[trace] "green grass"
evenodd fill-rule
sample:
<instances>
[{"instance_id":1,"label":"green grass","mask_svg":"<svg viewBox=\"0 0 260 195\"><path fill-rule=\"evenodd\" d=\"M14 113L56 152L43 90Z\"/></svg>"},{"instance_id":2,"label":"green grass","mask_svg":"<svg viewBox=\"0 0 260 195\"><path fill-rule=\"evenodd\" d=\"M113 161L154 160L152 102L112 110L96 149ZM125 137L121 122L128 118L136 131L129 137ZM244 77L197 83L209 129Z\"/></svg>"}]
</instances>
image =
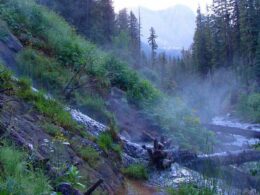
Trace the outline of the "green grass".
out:
<instances>
[{"instance_id":1,"label":"green grass","mask_svg":"<svg viewBox=\"0 0 260 195\"><path fill-rule=\"evenodd\" d=\"M51 194L51 187L48 179L43 173L40 169L35 170L31 170L27 168L28 161L26 161L27 157L26 154L18 150L11 146L0 147L0 166L1 170L0 177L0 195L19 194Z\"/></svg>"},{"instance_id":2,"label":"green grass","mask_svg":"<svg viewBox=\"0 0 260 195\"><path fill-rule=\"evenodd\" d=\"M65 109L62 104L52 99L49 99L45 97L42 93L32 91L31 86L29 81L25 79L22 79L18 81L18 86L17 93L18 97L19 97L27 101L27 102L31 102L39 112L50 119L56 124L60 125L65 128L69 130L75 130L77 126L77 124L72 118L69 112L65 110Z\"/></svg>"},{"instance_id":3,"label":"green grass","mask_svg":"<svg viewBox=\"0 0 260 195\"><path fill-rule=\"evenodd\" d=\"M208 188L200 188L190 184L186 184L181 186L177 189L170 189L166 190L168 191L168 195L215 195L214 191Z\"/></svg>"},{"instance_id":4,"label":"green grass","mask_svg":"<svg viewBox=\"0 0 260 195\"><path fill-rule=\"evenodd\" d=\"M135 164L131 165L129 167L125 168L122 170L123 174L124 174L129 177L135 179L142 180L146 180L148 178L148 174L147 170L144 165L138 164Z\"/></svg>"},{"instance_id":5,"label":"green grass","mask_svg":"<svg viewBox=\"0 0 260 195\"><path fill-rule=\"evenodd\" d=\"M31 82L29 79L23 78L15 82L12 78L12 73L6 69L0 66L0 87L5 89L7 88L11 88L18 97L21 98L26 101L32 103L39 112L48 118L54 123L63 127L69 130L74 131L78 130L78 125L72 118L69 112L65 110L65 109L62 104L52 99L49 99L45 97L43 93L38 92L34 92L31 88Z\"/></svg>"},{"instance_id":6,"label":"green grass","mask_svg":"<svg viewBox=\"0 0 260 195\"><path fill-rule=\"evenodd\" d=\"M114 142L112 136L110 132L105 132L101 134L100 134L97 140L97 143L101 149L102 149L107 153L111 150L115 152L120 155L121 155L122 151L121 146L115 143Z\"/></svg>"}]
</instances>

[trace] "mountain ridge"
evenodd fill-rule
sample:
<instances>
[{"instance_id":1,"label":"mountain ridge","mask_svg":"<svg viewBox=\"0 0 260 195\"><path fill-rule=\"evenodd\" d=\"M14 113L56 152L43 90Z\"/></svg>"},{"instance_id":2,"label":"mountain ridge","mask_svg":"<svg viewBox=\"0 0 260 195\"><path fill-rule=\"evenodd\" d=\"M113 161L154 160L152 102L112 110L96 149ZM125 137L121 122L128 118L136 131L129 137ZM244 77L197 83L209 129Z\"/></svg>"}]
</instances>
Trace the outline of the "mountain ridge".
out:
<instances>
[{"instance_id":1,"label":"mountain ridge","mask_svg":"<svg viewBox=\"0 0 260 195\"><path fill-rule=\"evenodd\" d=\"M194 12L188 7L184 5L178 4L178 5L162 10L153 10L144 7L140 7L141 18L142 32L142 42L146 43L149 36L149 28L154 27L157 34L158 35L157 42L160 48L162 48L166 50L170 50L175 49L180 50L184 48L187 49L190 47L193 41L193 37L195 30L195 20L196 16ZM137 17L139 13L139 8L129 8L135 13ZM162 23L165 23L164 27L162 29Z\"/></svg>"}]
</instances>

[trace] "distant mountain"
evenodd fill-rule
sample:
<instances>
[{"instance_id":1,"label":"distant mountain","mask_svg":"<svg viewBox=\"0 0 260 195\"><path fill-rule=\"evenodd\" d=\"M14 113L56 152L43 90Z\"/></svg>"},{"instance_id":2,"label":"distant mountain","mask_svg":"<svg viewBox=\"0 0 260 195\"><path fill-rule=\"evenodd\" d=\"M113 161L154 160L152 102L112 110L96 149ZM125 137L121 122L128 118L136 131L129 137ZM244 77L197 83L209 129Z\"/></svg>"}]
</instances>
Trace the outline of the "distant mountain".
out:
<instances>
[{"instance_id":1,"label":"distant mountain","mask_svg":"<svg viewBox=\"0 0 260 195\"><path fill-rule=\"evenodd\" d=\"M167 50L179 50L183 48L188 49L192 43L195 27L195 18L196 18L195 14L189 7L182 5L178 5L164 10L156 11L150 10L146 8L140 8L141 15L142 33L142 41L147 44L147 39L149 36L149 30L152 25L155 29L158 36L157 42L160 48ZM136 8L131 10L138 16L138 9Z\"/></svg>"}]
</instances>

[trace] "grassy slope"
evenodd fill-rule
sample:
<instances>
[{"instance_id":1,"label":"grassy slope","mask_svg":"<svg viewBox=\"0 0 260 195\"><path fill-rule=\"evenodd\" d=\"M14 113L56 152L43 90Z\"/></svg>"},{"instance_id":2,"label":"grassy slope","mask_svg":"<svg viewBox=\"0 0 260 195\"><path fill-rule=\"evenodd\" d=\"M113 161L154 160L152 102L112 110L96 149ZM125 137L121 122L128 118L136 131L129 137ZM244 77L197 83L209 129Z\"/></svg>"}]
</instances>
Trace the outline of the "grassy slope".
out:
<instances>
[{"instance_id":1,"label":"grassy slope","mask_svg":"<svg viewBox=\"0 0 260 195\"><path fill-rule=\"evenodd\" d=\"M57 171L59 177L54 176L52 171L50 181L43 173L45 165L39 167L34 165L35 153L41 153L40 147L33 145L34 151L30 152L26 149L22 152L5 144L3 148L2 145L7 138L13 143L13 135L8 128L0 129L0 186L0 194L47 194L57 185L62 182L72 183L72 185L79 185L75 182L83 181L87 185L94 181L89 181L90 174L93 179L100 177L99 173L97 177L94 173L101 172L101 177L105 165L108 172L112 170L117 170L119 175L119 169L114 167L116 163L111 163L114 159L107 158L107 155L103 156L96 148L102 149L107 140L102 140L101 137L95 138L87 134L86 129L76 123L72 118L69 112L65 110L64 106L55 100L50 99L46 99L42 93L32 91L30 82L27 79L13 80L12 73L4 67L0 65L0 90L7 89L1 95L9 97L0 100L7 103L0 107L0 120L4 125L7 120L12 120L12 116L9 112L13 113L15 118L16 114L21 115L22 121L18 121L27 128L29 123L33 123L40 131L35 132L32 126L28 129L35 139L35 134L42 139L48 134L50 141L53 145L53 151L47 155L52 169ZM67 178L66 167L71 166L70 161L71 155L76 158L81 158L86 162L80 164L79 167L83 173L84 177L80 177L72 173ZM105 153L114 153L117 161L121 154L121 147L113 141L111 134L107 133L110 145L104 148ZM8 103L10 99L18 103L13 106L19 105L17 109L24 103L29 107L22 111L14 109ZM21 126L13 124L16 134L23 133ZM40 118L39 121L29 122L26 116L32 117ZM27 146L21 144L15 137L14 144L18 144L20 149ZM62 142L69 142L71 146L64 147ZM26 142L30 142L24 134L22 139ZM119 185L117 181L113 181L113 185ZM108 177L115 177L115 173L110 176ZM65 156L70 155L69 159ZM73 155L71 149L75 152ZM12 170L7 167L11 166ZM33 182L34 186L30 187ZM8 109L13 111L6 111ZM1 121L2 118L5 122ZM10 119L6 119L10 116ZM21 112L24 114L19 114ZM31 189L26 189L28 187Z\"/></svg>"},{"instance_id":2,"label":"grassy slope","mask_svg":"<svg viewBox=\"0 0 260 195\"><path fill-rule=\"evenodd\" d=\"M212 144L212 136L199 125L198 121L180 99L176 98L169 98L164 96L147 81L139 77L138 74L116 58L98 50L95 46L76 34L74 29L72 28L60 17L46 8L38 5L32 0L3 0L0 4L0 19L6 22L8 26L25 46L24 50L18 54L18 59L20 70L22 74L30 77L37 81L38 85L49 91L59 99L64 101L64 88L79 69L81 74L77 74L72 86L83 85L83 87L73 92L70 99L68 103L91 110L91 116L100 121L107 122L113 117L107 110L105 105L104 100L111 87L115 86L127 92L128 101L143 109L155 119L172 136L176 143L186 148L208 151L208 145Z\"/></svg>"}]
</instances>

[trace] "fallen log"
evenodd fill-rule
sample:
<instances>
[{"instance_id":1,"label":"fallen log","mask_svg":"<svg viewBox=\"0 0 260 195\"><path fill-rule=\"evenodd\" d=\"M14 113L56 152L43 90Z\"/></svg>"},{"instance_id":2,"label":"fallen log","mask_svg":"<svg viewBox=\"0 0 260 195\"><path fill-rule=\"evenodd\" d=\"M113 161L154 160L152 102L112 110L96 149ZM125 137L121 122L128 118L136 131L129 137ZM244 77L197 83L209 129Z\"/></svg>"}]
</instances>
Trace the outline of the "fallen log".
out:
<instances>
[{"instance_id":1,"label":"fallen log","mask_svg":"<svg viewBox=\"0 0 260 195\"><path fill-rule=\"evenodd\" d=\"M210 130L215 132L219 132L227 134L240 135L249 138L255 138L260 139L260 133L259 131L251 130L247 130L235 127L228 127L219 125L209 124L204 124L205 127Z\"/></svg>"},{"instance_id":2,"label":"fallen log","mask_svg":"<svg viewBox=\"0 0 260 195\"><path fill-rule=\"evenodd\" d=\"M242 164L248 162L259 161L260 159L260 151L252 149L248 149L246 150L242 150L230 152L217 153L213 154L205 155L198 155L195 153L188 151L182 150L184 151L178 150L164 150L160 151L160 156L159 160L167 159L191 168L195 167L200 168L198 167L217 166L225 166L235 164ZM150 158L153 163L155 154L158 156L156 152L151 148L147 147L142 147L147 150Z\"/></svg>"},{"instance_id":3,"label":"fallen log","mask_svg":"<svg viewBox=\"0 0 260 195\"><path fill-rule=\"evenodd\" d=\"M190 161L188 161L181 163L187 166L196 167L198 168L201 167L201 168L210 167L224 166L236 164L242 164L247 162L258 161L260 160L260 151L252 149L247 149L249 150L243 150L231 152L226 152L213 154L207 155L200 155L195 158L189 162Z\"/></svg>"}]
</instances>

